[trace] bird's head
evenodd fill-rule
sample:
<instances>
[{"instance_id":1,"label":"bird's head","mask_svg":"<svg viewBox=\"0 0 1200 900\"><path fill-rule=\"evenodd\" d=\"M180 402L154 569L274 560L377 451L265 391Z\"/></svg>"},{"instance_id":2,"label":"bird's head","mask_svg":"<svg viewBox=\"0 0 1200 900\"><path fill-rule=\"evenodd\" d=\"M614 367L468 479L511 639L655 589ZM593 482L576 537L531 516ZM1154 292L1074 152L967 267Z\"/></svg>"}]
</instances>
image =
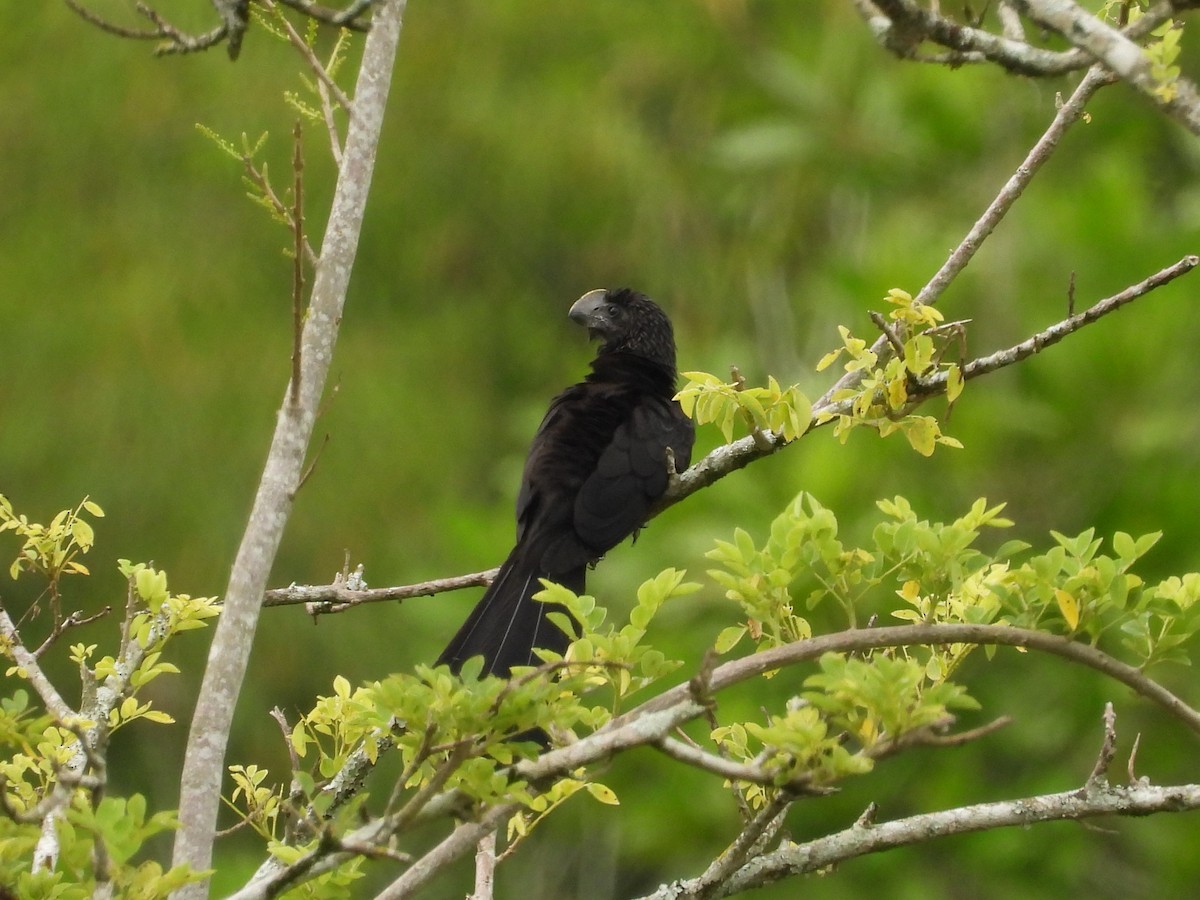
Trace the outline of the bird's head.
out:
<instances>
[{"instance_id":1,"label":"bird's head","mask_svg":"<svg viewBox=\"0 0 1200 900\"><path fill-rule=\"evenodd\" d=\"M672 326L667 316L652 300L640 293L627 288L609 290L599 289L586 293L574 303L569 312L569 319L587 328L589 337L602 341L599 353L626 352L645 357L673 368L675 364L675 349Z\"/></svg>"}]
</instances>

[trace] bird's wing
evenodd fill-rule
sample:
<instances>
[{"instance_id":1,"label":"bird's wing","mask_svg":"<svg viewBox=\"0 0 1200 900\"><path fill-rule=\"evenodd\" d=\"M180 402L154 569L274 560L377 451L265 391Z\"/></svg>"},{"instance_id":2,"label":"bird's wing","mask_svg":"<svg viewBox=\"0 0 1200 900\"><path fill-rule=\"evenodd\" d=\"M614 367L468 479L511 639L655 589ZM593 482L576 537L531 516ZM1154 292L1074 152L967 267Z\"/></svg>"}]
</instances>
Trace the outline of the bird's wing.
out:
<instances>
[{"instance_id":1,"label":"bird's wing","mask_svg":"<svg viewBox=\"0 0 1200 900\"><path fill-rule=\"evenodd\" d=\"M633 408L631 415L616 429L611 440L602 452L594 470L585 480L576 497L574 513L575 531L584 542L599 553L606 552L642 525L651 504L663 494L667 486L667 449L672 448L677 471L681 471L688 464L693 438L692 422L684 416L676 403L658 398L646 398Z\"/></svg>"}]
</instances>

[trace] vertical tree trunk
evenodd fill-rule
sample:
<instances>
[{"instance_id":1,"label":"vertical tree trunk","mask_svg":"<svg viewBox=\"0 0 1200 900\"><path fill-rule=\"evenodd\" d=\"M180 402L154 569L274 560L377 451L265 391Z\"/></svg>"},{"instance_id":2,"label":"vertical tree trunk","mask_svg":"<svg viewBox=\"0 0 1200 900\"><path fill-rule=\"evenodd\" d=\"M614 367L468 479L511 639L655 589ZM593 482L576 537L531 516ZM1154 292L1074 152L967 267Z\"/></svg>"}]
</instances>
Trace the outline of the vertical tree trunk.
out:
<instances>
[{"instance_id":1,"label":"vertical tree trunk","mask_svg":"<svg viewBox=\"0 0 1200 900\"><path fill-rule=\"evenodd\" d=\"M267 581L300 480L305 457L332 358L358 242L380 134L406 0L384 0L376 6L365 47L335 193L318 263L302 337L301 382L294 402L289 388L279 412L275 433L244 536L235 559L191 725L181 780L180 823L174 846L173 863L202 870L210 867L227 743L234 709L243 681ZM186 899L207 897L206 883L179 890L173 896Z\"/></svg>"}]
</instances>

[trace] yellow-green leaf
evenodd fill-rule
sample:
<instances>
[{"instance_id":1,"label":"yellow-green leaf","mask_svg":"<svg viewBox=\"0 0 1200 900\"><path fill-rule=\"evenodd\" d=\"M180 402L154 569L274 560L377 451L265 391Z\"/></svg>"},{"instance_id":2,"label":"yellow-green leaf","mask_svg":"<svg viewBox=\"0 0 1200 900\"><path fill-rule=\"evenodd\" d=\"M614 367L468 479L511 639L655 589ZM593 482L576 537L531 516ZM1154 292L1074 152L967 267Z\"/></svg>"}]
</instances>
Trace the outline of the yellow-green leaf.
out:
<instances>
[{"instance_id":1,"label":"yellow-green leaf","mask_svg":"<svg viewBox=\"0 0 1200 900\"><path fill-rule=\"evenodd\" d=\"M739 642L746 632L746 626L731 626L724 629L719 633L714 646L717 653L723 654L729 651Z\"/></svg>"},{"instance_id":2,"label":"yellow-green leaf","mask_svg":"<svg viewBox=\"0 0 1200 900\"><path fill-rule=\"evenodd\" d=\"M948 401L952 403L958 398L962 391L964 384L961 368L957 365L950 365L947 370L947 374L946 393Z\"/></svg>"},{"instance_id":3,"label":"yellow-green leaf","mask_svg":"<svg viewBox=\"0 0 1200 900\"><path fill-rule=\"evenodd\" d=\"M820 372L836 361L843 351L843 348L837 348L825 354L819 361L816 367L816 371Z\"/></svg>"},{"instance_id":4,"label":"yellow-green leaf","mask_svg":"<svg viewBox=\"0 0 1200 900\"><path fill-rule=\"evenodd\" d=\"M619 805L619 800L616 794L608 786L598 783L588 783L587 788L588 792L596 799L600 802L609 805Z\"/></svg>"},{"instance_id":5,"label":"yellow-green leaf","mask_svg":"<svg viewBox=\"0 0 1200 900\"><path fill-rule=\"evenodd\" d=\"M938 429L935 421L927 416L915 417L905 424L904 431L906 436L914 450L926 457L931 456L934 451L936 440L938 436Z\"/></svg>"},{"instance_id":6,"label":"yellow-green leaf","mask_svg":"<svg viewBox=\"0 0 1200 900\"><path fill-rule=\"evenodd\" d=\"M1056 589L1055 596L1057 604L1068 626L1073 630L1077 628L1079 621L1079 605L1077 599L1070 593L1062 589Z\"/></svg>"}]
</instances>

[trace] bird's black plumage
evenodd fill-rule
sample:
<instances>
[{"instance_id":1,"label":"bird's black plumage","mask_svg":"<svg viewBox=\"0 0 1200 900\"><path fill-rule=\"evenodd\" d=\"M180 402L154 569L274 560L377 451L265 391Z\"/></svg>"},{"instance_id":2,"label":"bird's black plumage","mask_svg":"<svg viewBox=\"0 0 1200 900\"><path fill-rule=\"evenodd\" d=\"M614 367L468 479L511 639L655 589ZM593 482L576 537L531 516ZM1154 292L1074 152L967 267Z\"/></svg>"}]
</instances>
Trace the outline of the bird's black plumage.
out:
<instances>
[{"instance_id":1,"label":"bird's black plumage","mask_svg":"<svg viewBox=\"0 0 1200 900\"><path fill-rule=\"evenodd\" d=\"M581 594L585 588L585 569L644 524L651 507L668 485L668 448L679 472L689 464L694 428L674 399L677 377L673 331L667 315L650 299L632 290L623 289L586 293L570 310L569 316L602 342L587 378L555 397L533 440L525 466L516 508L517 542L497 576L457 634L437 660L457 671L468 658L483 655L485 673L507 675L513 666L537 664L534 647L563 652L567 637L545 617L550 608L532 599L544 578Z\"/></svg>"}]
</instances>

